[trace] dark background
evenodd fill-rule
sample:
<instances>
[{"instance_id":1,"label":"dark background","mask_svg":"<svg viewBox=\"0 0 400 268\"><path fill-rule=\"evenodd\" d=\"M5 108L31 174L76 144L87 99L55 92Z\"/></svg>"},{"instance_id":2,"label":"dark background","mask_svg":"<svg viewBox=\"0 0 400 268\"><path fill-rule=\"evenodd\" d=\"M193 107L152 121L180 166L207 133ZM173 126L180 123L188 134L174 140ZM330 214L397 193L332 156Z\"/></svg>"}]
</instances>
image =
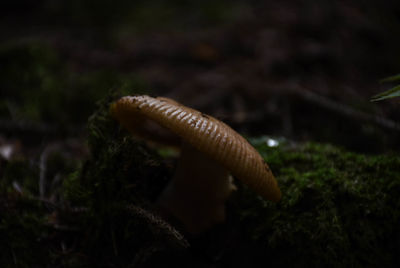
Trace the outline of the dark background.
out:
<instances>
[{"instance_id":1,"label":"dark background","mask_svg":"<svg viewBox=\"0 0 400 268\"><path fill-rule=\"evenodd\" d=\"M0 3L0 253L0 266L12 267L156 267L160 266L199 267L246 267L259 265L309 267L333 266L398 267L400 242L399 207L400 98L371 103L372 96L397 84L379 82L383 78L400 73L400 0L331 1L327 0L277 1L155 1L13 0ZM107 113L112 94L144 94L167 96L223 120L250 140L274 172L283 195L280 203L265 202L238 181L238 189L227 202L227 222L197 237L173 232L181 226L178 221L157 219L162 214L154 201L172 176L176 155L167 150L153 150L137 140L129 137ZM265 135L276 137L282 146L269 148Z\"/></svg>"},{"instance_id":2,"label":"dark background","mask_svg":"<svg viewBox=\"0 0 400 268\"><path fill-rule=\"evenodd\" d=\"M45 144L51 140L73 138L82 144L87 119L95 108L95 103L114 88L125 92L167 96L220 118L248 136L265 135L281 136L298 141L315 141L333 143L355 151L371 153L394 151L399 150L399 101L395 99L374 103L369 101L372 96L393 86L389 83L381 84L380 79L400 72L400 4L396 1L192 1L49 1L5 1L0 7L0 133L3 143L16 138L22 145Z\"/></svg>"}]
</instances>

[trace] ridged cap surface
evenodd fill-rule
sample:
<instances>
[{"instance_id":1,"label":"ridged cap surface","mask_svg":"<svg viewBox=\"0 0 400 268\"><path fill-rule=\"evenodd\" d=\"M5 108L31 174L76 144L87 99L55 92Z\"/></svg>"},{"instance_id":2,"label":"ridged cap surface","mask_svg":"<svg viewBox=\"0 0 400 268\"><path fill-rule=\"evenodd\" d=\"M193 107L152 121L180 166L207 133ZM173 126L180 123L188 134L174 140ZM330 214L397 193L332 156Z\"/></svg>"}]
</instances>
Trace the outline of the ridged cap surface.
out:
<instances>
[{"instance_id":1,"label":"ridged cap surface","mask_svg":"<svg viewBox=\"0 0 400 268\"><path fill-rule=\"evenodd\" d=\"M266 199L278 202L281 197L281 193L274 177L267 164L256 150L240 135L226 124L212 117L195 110L182 105L170 99L161 97L155 98L144 95L142 96L127 96L120 99L111 105L111 113L120 123L123 126L133 133L141 133L140 129L143 125L145 120L151 120L174 133L186 142L216 161L226 168L238 179Z\"/></svg>"}]
</instances>

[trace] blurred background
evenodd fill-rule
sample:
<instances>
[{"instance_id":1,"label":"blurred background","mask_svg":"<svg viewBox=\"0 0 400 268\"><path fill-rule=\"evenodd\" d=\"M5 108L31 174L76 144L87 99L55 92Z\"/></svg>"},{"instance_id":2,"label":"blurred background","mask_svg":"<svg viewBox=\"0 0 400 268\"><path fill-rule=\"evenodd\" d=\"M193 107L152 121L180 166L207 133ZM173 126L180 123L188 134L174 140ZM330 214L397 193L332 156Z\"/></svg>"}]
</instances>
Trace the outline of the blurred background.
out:
<instances>
[{"instance_id":1,"label":"blurred background","mask_svg":"<svg viewBox=\"0 0 400 268\"><path fill-rule=\"evenodd\" d=\"M335 144L356 152L373 153L399 152L400 146L400 104L398 99L370 103L372 96L393 86L394 84L378 82L383 78L400 73L400 2L395 0L375 1L287 1L226 1L194 1L174 0L170 1L44 0L34 1L17 0L3 2L0 11L0 141L2 157L14 152L43 151L49 144L66 143L77 155L85 155L85 123L96 108L96 102L115 89L128 94L141 93L170 97L223 120L247 136L269 135L299 141L314 141Z\"/></svg>"}]
</instances>

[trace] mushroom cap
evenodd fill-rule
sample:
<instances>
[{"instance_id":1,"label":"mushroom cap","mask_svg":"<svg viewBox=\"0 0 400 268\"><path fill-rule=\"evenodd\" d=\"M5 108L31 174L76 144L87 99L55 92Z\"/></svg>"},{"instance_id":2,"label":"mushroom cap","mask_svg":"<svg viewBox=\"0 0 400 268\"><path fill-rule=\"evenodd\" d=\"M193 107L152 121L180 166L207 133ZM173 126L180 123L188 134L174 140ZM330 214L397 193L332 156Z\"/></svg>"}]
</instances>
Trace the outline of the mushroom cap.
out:
<instances>
[{"instance_id":1,"label":"mushroom cap","mask_svg":"<svg viewBox=\"0 0 400 268\"><path fill-rule=\"evenodd\" d=\"M110 109L112 116L118 120L120 124L134 134L144 135L142 128L148 120L153 121L172 132L201 152L207 155L219 163L232 173L236 178L240 180L264 198L275 202L279 201L281 197L281 193L276 180L268 166L256 149L249 144L244 138L226 124L215 118L180 104L170 99L162 97L155 98L145 95L140 96L129 96L123 97L111 105Z\"/></svg>"}]
</instances>

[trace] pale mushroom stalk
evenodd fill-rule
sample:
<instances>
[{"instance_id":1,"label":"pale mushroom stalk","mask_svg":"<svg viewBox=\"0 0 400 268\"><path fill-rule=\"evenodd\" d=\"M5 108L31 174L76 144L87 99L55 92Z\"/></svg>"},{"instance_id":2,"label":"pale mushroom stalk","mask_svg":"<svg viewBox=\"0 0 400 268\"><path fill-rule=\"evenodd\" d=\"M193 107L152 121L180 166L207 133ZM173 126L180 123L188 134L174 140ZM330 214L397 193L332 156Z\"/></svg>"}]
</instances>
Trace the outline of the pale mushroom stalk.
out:
<instances>
[{"instance_id":1,"label":"pale mushroom stalk","mask_svg":"<svg viewBox=\"0 0 400 268\"><path fill-rule=\"evenodd\" d=\"M225 220L225 214L224 203L233 189L229 173L233 175L265 199L277 202L281 197L281 193L273 175L267 164L261 156L246 140L227 125L213 117L182 105L168 98L153 98L145 95L143 96L127 96L120 99L111 105L111 114L127 129L133 134L141 137L163 142L167 141L172 145L181 145L181 156L174 176L158 200L158 204L180 221L188 232L195 233L201 232ZM160 128L165 128L162 132Z\"/></svg>"},{"instance_id":2,"label":"pale mushroom stalk","mask_svg":"<svg viewBox=\"0 0 400 268\"><path fill-rule=\"evenodd\" d=\"M186 142L183 142L181 149L181 155L179 159L174 176L158 199L158 204L174 215L177 218L186 226L187 231L193 234L199 233L225 220L225 203L232 191L236 188L232 183L232 178L229 174L228 170Z\"/></svg>"}]
</instances>

